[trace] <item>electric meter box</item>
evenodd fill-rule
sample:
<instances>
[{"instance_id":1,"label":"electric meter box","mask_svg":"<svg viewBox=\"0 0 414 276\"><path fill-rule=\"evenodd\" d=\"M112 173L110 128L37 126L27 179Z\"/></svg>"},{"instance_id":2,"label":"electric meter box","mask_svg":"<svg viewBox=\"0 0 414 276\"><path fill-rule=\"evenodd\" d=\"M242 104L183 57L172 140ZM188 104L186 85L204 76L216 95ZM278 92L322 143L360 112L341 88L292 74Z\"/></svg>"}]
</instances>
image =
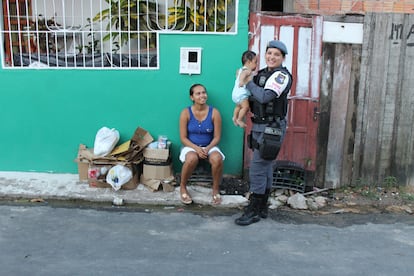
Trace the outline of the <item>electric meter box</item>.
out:
<instances>
[{"instance_id":1,"label":"electric meter box","mask_svg":"<svg viewBox=\"0 0 414 276\"><path fill-rule=\"evenodd\" d=\"M180 74L200 74L201 72L201 51L202 49L198 47L194 48L182 47L180 49Z\"/></svg>"}]
</instances>

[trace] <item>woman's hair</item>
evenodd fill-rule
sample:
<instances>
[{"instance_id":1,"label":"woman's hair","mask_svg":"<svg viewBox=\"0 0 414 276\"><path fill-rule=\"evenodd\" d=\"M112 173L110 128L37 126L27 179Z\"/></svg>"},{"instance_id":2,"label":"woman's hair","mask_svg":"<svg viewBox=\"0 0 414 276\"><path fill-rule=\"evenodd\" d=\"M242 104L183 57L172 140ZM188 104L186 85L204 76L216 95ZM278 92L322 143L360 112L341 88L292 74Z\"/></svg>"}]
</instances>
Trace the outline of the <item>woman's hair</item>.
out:
<instances>
[{"instance_id":1,"label":"woman's hair","mask_svg":"<svg viewBox=\"0 0 414 276\"><path fill-rule=\"evenodd\" d=\"M253 59L256 55L256 53L250 50L245 51L242 55L242 59L241 57L242 64L244 64L248 61L252 61Z\"/></svg>"},{"instance_id":2,"label":"woman's hair","mask_svg":"<svg viewBox=\"0 0 414 276\"><path fill-rule=\"evenodd\" d=\"M207 91L204 85L200 84L196 83L198 84L193 84L190 88L189 92L190 96L192 96L194 92L194 90L193 92L194 87L198 86L202 86L206 92L207 92Z\"/></svg>"}]
</instances>

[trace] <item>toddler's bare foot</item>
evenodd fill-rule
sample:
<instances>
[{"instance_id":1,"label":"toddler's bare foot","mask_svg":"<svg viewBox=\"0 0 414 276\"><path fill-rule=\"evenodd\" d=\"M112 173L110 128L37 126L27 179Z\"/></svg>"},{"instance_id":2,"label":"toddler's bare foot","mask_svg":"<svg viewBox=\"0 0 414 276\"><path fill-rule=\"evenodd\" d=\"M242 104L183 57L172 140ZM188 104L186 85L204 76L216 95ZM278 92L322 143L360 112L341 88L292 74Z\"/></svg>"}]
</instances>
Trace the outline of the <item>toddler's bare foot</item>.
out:
<instances>
[{"instance_id":1,"label":"toddler's bare foot","mask_svg":"<svg viewBox=\"0 0 414 276\"><path fill-rule=\"evenodd\" d=\"M247 127L246 126L245 122L244 122L241 120L236 120L237 125L243 128Z\"/></svg>"}]
</instances>

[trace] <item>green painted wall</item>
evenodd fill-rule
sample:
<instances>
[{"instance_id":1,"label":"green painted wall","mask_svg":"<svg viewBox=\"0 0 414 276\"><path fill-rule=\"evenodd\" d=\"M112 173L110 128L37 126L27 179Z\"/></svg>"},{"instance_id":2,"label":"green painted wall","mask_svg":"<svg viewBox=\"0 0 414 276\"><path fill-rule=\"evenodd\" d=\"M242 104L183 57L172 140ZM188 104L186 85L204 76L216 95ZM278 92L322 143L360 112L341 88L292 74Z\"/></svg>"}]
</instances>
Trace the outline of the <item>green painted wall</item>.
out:
<instances>
[{"instance_id":1,"label":"green painted wall","mask_svg":"<svg viewBox=\"0 0 414 276\"><path fill-rule=\"evenodd\" d=\"M0 124L1 128L0 143L1 147L0 164L0 171L27 171L65 173L77 173L77 166L74 162L80 142L93 148L96 131L103 126L117 129L121 134L120 143L129 139L138 125L148 130L155 139L159 134L166 134L173 143L172 152L175 171L181 168L178 158L180 144L178 129L178 120L180 111L191 103L188 92L190 86L195 83L202 83L207 87L210 103L221 111L223 119L223 134L220 146L226 155L224 174L242 175L243 168L243 131L233 126L231 118L234 105L231 99L231 92L234 81L235 70L240 64L241 53L248 48L248 1L240 1L239 10L237 35L206 35L168 34L160 35L160 70L8 70L0 69L0 106L1 113ZM179 75L179 59L180 47L202 47L202 75Z\"/></svg>"}]
</instances>

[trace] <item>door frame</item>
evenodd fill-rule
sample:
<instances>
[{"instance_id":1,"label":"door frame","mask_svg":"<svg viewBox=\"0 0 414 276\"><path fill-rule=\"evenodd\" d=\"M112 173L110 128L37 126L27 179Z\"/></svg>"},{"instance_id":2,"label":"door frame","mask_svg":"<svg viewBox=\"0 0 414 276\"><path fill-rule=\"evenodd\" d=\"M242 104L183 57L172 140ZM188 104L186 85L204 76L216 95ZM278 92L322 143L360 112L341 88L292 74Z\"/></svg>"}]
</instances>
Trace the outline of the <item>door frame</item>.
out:
<instances>
[{"instance_id":1,"label":"door frame","mask_svg":"<svg viewBox=\"0 0 414 276\"><path fill-rule=\"evenodd\" d=\"M276 160L291 160L302 165L305 168L313 172L316 170L317 152L317 137L319 117L319 101L322 54L323 16L281 15L275 15L267 13L255 12L249 13L249 49L254 51L258 54L259 60L259 67L265 67L260 62L266 47L265 43L261 43L262 26L274 26L274 33L270 40L277 39L281 36L281 26L293 26L293 38L291 42L287 43L288 48L292 49L287 57L290 58L291 69L290 70L294 78L297 79L298 71L298 54L299 32L300 28L311 27L311 49L309 63L308 94L304 97L300 95L296 95L297 85L297 81L293 82L289 99L289 119L286 139L294 140L291 132L294 130L294 116L291 116L294 108L291 108L293 102L298 101L308 101L307 107L304 115L309 122L315 121L311 132L307 134L312 141L313 145L305 152L303 157L294 156L294 152L288 150L286 141L282 146L280 154ZM251 123L249 119L245 132L244 169L248 169L252 155L252 150L247 147L247 134L249 134L251 129ZM307 154L311 154L311 158L307 159ZM301 143L306 147L306 140ZM289 146L293 146L294 141Z\"/></svg>"}]
</instances>

